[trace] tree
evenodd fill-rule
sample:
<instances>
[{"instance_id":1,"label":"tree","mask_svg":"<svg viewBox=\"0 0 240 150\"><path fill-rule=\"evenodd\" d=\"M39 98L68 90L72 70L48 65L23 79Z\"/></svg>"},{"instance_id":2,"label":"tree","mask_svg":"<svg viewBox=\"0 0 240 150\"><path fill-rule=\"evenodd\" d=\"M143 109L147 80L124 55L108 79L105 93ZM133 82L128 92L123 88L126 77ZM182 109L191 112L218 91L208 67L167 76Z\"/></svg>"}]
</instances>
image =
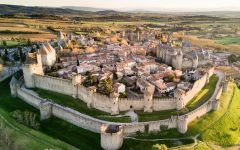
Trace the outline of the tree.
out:
<instances>
[{"instance_id":1,"label":"tree","mask_svg":"<svg viewBox=\"0 0 240 150\"><path fill-rule=\"evenodd\" d=\"M229 63L233 63L238 61L239 59L240 61L240 58L233 54L232 53L229 57L228 55L228 59Z\"/></svg>"},{"instance_id":2,"label":"tree","mask_svg":"<svg viewBox=\"0 0 240 150\"><path fill-rule=\"evenodd\" d=\"M182 75L181 77L180 75L180 80L185 81L186 79L184 75Z\"/></svg>"},{"instance_id":3,"label":"tree","mask_svg":"<svg viewBox=\"0 0 240 150\"><path fill-rule=\"evenodd\" d=\"M5 46L6 48L7 44L6 40L3 40L2 42L3 46Z\"/></svg>"},{"instance_id":4,"label":"tree","mask_svg":"<svg viewBox=\"0 0 240 150\"><path fill-rule=\"evenodd\" d=\"M32 47L30 51L32 53L34 53L36 51L34 47Z\"/></svg>"},{"instance_id":5,"label":"tree","mask_svg":"<svg viewBox=\"0 0 240 150\"><path fill-rule=\"evenodd\" d=\"M166 145L164 144L156 144L152 146L152 150L167 150L168 149Z\"/></svg>"},{"instance_id":6,"label":"tree","mask_svg":"<svg viewBox=\"0 0 240 150\"><path fill-rule=\"evenodd\" d=\"M19 51L16 51L13 56L13 57L15 61L19 61L20 60L20 56Z\"/></svg>"},{"instance_id":7,"label":"tree","mask_svg":"<svg viewBox=\"0 0 240 150\"><path fill-rule=\"evenodd\" d=\"M74 39L72 40L71 41L71 42L73 46L77 45L77 41Z\"/></svg>"},{"instance_id":8,"label":"tree","mask_svg":"<svg viewBox=\"0 0 240 150\"><path fill-rule=\"evenodd\" d=\"M2 59L4 63L5 65L8 60L9 62L8 52L5 48L5 52L3 56L2 55Z\"/></svg>"},{"instance_id":9,"label":"tree","mask_svg":"<svg viewBox=\"0 0 240 150\"><path fill-rule=\"evenodd\" d=\"M30 39L29 38L27 41L27 45L29 45L30 47L31 43Z\"/></svg>"},{"instance_id":10,"label":"tree","mask_svg":"<svg viewBox=\"0 0 240 150\"><path fill-rule=\"evenodd\" d=\"M175 78L175 75L171 73L169 74L165 77L164 76L164 80L168 81L169 82L173 82Z\"/></svg>"},{"instance_id":11,"label":"tree","mask_svg":"<svg viewBox=\"0 0 240 150\"><path fill-rule=\"evenodd\" d=\"M18 48L18 49L20 57L20 59L22 63L26 61L26 57L25 52L24 54L21 47Z\"/></svg>"},{"instance_id":12,"label":"tree","mask_svg":"<svg viewBox=\"0 0 240 150\"><path fill-rule=\"evenodd\" d=\"M113 82L111 78L109 77L106 78L102 80L101 81L99 85L100 87L100 92L106 95L110 95L108 94L112 93L113 89Z\"/></svg>"},{"instance_id":13,"label":"tree","mask_svg":"<svg viewBox=\"0 0 240 150\"><path fill-rule=\"evenodd\" d=\"M4 50L5 55L8 55L8 52L6 48Z\"/></svg>"}]
</instances>

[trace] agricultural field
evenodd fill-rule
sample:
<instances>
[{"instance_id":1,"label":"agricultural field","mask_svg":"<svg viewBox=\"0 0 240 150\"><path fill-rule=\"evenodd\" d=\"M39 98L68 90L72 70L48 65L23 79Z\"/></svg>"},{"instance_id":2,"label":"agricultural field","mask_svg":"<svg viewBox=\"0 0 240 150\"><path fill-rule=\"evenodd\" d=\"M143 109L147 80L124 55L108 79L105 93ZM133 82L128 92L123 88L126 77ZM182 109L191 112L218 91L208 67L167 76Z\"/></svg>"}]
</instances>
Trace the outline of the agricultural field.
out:
<instances>
[{"instance_id":1,"label":"agricultural field","mask_svg":"<svg viewBox=\"0 0 240 150\"><path fill-rule=\"evenodd\" d=\"M8 47L19 46L27 44L27 42L26 41L18 40L6 40L6 46ZM3 41L0 41L0 47L3 46Z\"/></svg>"},{"instance_id":2,"label":"agricultural field","mask_svg":"<svg viewBox=\"0 0 240 150\"><path fill-rule=\"evenodd\" d=\"M42 28L32 27L30 26L22 20L0 19L0 40L14 40L29 39L35 42L48 40L56 38L56 35L52 33L46 29Z\"/></svg>"},{"instance_id":3,"label":"agricultural field","mask_svg":"<svg viewBox=\"0 0 240 150\"><path fill-rule=\"evenodd\" d=\"M217 39L216 38L216 42L220 44L226 45L235 44L240 45L240 37L225 37Z\"/></svg>"}]
</instances>

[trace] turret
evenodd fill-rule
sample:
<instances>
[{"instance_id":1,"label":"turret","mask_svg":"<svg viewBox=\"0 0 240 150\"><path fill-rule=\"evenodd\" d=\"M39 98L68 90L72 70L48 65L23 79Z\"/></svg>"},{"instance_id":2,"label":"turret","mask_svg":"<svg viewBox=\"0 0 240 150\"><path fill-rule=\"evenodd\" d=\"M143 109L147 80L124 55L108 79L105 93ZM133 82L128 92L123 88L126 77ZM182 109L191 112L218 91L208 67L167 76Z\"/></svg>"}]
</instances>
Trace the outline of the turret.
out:
<instances>
[{"instance_id":1,"label":"turret","mask_svg":"<svg viewBox=\"0 0 240 150\"><path fill-rule=\"evenodd\" d=\"M214 99L216 100L212 101L212 109L216 111L219 109L220 105L220 101L218 99Z\"/></svg>"},{"instance_id":2,"label":"turret","mask_svg":"<svg viewBox=\"0 0 240 150\"><path fill-rule=\"evenodd\" d=\"M229 83L227 79L226 78L226 74L225 77L223 81L223 92L227 92L228 88L228 83Z\"/></svg>"},{"instance_id":3,"label":"turret","mask_svg":"<svg viewBox=\"0 0 240 150\"><path fill-rule=\"evenodd\" d=\"M116 150L120 149L123 143L123 127L118 125L105 125L105 124L101 126L101 147L106 150Z\"/></svg>"},{"instance_id":4,"label":"turret","mask_svg":"<svg viewBox=\"0 0 240 150\"><path fill-rule=\"evenodd\" d=\"M10 82L11 96L13 97L17 97L17 89L18 83L17 79L13 76Z\"/></svg>"},{"instance_id":5,"label":"turret","mask_svg":"<svg viewBox=\"0 0 240 150\"><path fill-rule=\"evenodd\" d=\"M179 70L183 69L182 68L183 54L181 49L179 49L176 56L174 65L172 66L176 68L175 69Z\"/></svg>"},{"instance_id":6,"label":"turret","mask_svg":"<svg viewBox=\"0 0 240 150\"><path fill-rule=\"evenodd\" d=\"M40 120L44 120L50 118L51 117L52 109L52 103L51 103L47 101L42 101L40 104Z\"/></svg>"},{"instance_id":7,"label":"turret","mask_svg":"<svg viewBox=\"0 0 240 150\"><path fill-rule=\"evenodd\" d=\"M182 116L179 116L178 119L177 124L178 124L177 128L179 132L183 134L187 132L188 127L187 124L188 124L187 121L188 116L186 115Z\"/></svg>"}]
</instances>

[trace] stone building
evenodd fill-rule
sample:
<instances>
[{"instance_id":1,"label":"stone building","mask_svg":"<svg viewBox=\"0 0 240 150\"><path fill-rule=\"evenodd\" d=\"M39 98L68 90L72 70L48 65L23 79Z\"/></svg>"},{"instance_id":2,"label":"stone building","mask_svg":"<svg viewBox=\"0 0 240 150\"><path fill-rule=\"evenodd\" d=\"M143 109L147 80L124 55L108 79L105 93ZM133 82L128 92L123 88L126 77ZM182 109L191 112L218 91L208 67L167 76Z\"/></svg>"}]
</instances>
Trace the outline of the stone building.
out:
<instances>
[{"instance_id":1,"label":"stone building","mask_svg":"<svg viewBox=\"0 0 240 150\"><path fill-rule=\"evenodd\" d=\"M180 70L190 68L196 68L200 66L203 66L209 63L210 61L210 56L209 52L202 49L198 50L184 51L185 50L181 47L172 47L171 45L165 44L160 44L157 46L156 55L156 56L162 60L164 62L169 65L172 65L175 69Z\"/></svg>"}]
</instances>

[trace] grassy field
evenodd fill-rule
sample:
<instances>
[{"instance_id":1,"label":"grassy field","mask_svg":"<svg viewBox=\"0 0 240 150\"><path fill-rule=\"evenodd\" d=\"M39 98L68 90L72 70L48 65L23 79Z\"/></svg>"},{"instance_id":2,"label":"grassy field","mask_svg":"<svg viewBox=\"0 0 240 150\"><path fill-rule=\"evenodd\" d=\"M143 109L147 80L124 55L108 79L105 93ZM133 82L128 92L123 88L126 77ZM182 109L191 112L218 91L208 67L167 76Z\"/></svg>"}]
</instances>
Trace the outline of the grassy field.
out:
<instances>
[{"instance_id":1,"label":"grassy field","mask_svg":"<svg viewBox=\"0 0 240 150\"><path fill-rule=\"evenodd\" d=\"M29 39L32 41L42 41L54 39L56 38L56 35L53 34L47 30L46 29L47 27L43 26L45 25L40 23L45 21L37 21L33 19L1 19L0 17L0 32L2 32L0 35L0 39L3 40L11 40L12 38L25 39ZM53 23L49 22L49 25ZM10 33L5 33L7 31ZM25 34L20 34L23 33Z\"/></svg>"},{"instance_id":2,"label":"grassy field","mask_svg":"<svg viewBox=\"0 0 240 150\"><path fill-rule=\"evenodd\" d=\"M168 147L173 147L178 146L184 144L182 145L188 144L192 144L193 142L193 140L192 139L176 140L167 140L151 141L138 141L130 139L125 139L124 142L123 147L122 145L121 150L152 150L152 146L156 144L164 144Z\"/></svg>"},{"instance_id":3,"label":"grassy field","mask_svg":"<svg viewBox=\"0 0 240 150\"><path fill-rule=\"evenodd\" d=\"M104 112L93 108L89 109L87 106L87 104L80 100L76 99L73 98L73 97L58 93L45 90L41 89L33 89L34 91L38 93L40 97L47 98L52 100L56 103L72 108L84 114L86 114L93 117L104 120L118 122L130 122L130 118L128 117L123 117L119 118L113 117L107 113Z\"/></svg>"},{"instance_id":4,"label":"grassy field","mask_svg":"<svg viewBox=\"0 0 240 150\"><path fill-rule=\"evenodd\" d=\"M208 142L212 142L218 145L225 146L229 146L239 143L240 131L240 91L235 85L234 87L235 89L232 101L232 103L229 108L229 109L224 116L225 117L222 117L220 121L210 128L203 133L202 138L203 140Z\"/></svg>"},{"instance_id":5,"label":"grassy field","mask_svg":"<svg viewBox=\"0 0 240 150\"><path fill-rule=\"evenodd\" d=\"M198 107L202 104L206 102L206 101L210 99L214 92L219 78L218 77L217 75L212 75L214 76L211 76L209 80L209 84L206 84L202 90L197 94L196 95L187 105L186 107L190 110L192 110Z\"/></svg>"},{"instance_id":6,"label":"grassy field","mask_svg":"<svg viewBox=\"0 0 240 150\"><path fill-rule=\"evenodd\" d=\"M215 41L220 44L226 45L235 44L240 45L240 37L222 37L224 38L216 39Z\"/></svg>"},{"instance_id":7,"label":"grassy field","mask_svg":"<svg viewBox=\"0 0 240 150\"><path fill-rule=\"evenodd\" d=\"M135 138L140 139L148 139L171 138L181 138L185 137L194 136L200 133L200 138L203 142L198 143L195 147L191 148L184 148L185 145L179 147L187 150L206 150L213 149L204 143L207 142L214 142L216 145L227 146L235 144L238 142L237 140L240 135L239 128L239 120L240 116L239 112L240 104L240 91L235 84L231 83L227 92L223 93L220 99L220 107L218 111L213 111L196 120L192 122L188 125L188 130L186 134L181 134L175 129L168 130L156 133L149 133L151 134L144 133L140 134ZM143 148L149 149L150 145L153 144L152 142L146 142L145 140L145 145L141 143L141 141L132 140L126 139L124 145L133 145L132 148L139 149ZM162 144L168 144L163 141L159 141L154 143L155 144L157 143ZM228 110L229 105L229 112Z\"/></svg>"},{"instance_id":8,"label":"grassy field","mask_svg":"<svg viewBox=\"0 0 240 150\"><path fill-rule=\"evenodd\" d=\"M63 149L75 149L75 148L68 144L64 142L51 137L45 134L27 127L17 122L11 117L10 113L15 110L20 110L25 111L23 110L28 110L32 112L39 113L38 110L34 109L34 108L27 104L22 102L20 99L16 98L12 98L10 94L9 84L10 78L9 78L4 81L0 83L0 89L1 93L0 100L0 120L5 122L8 128L12 129L13 130L13 134L12 139L18 147L20 147L23 149L32 149L41 150L46 148Z\"/></svg>"},{"instance_id":9,"label":"grassy field","mask_svg":"<svg viewBox=\"0 0 240 150\"><path fill-rule=\"evenodd\" d=\"M19 46L17 45L21 46L19 45L24 45L28 43L25 41L17 41L13 40L15 41L11 40L7 40L6 43L7 46ZM0 46L4 46L2 44L2 41L0 41Z\"/></svg>"}]
</instances>

